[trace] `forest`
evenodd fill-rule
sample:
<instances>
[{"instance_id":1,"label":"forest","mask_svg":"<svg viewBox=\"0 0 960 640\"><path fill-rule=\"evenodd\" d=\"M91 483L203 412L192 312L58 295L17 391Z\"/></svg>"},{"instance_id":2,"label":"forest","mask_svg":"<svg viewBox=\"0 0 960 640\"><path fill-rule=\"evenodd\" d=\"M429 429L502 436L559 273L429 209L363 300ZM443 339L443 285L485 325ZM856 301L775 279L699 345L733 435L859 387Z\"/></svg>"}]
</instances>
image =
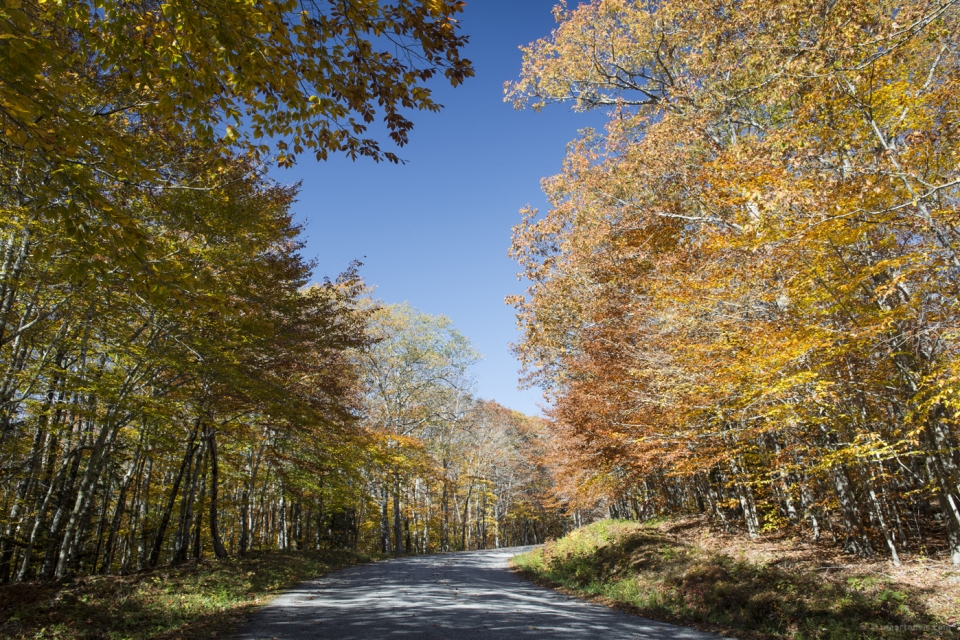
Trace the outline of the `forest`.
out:
<instances>
[{"instance_id":1,"label":"forest","mask_svg":"<svg viewBox=\"0 0 960 640\"><path fill-rule=\"evenodd\" d=\"M836 544L864 558L945 552L960 564L960 499L958 303L960 62L958 3L943 0L732 2L708 0L601 0L556 8L557 29L524 49L523 73L507 87L507 100L536 109L568 100L579 110L604 109L610 114L604 131L586 131L569 146L562 172L543 181L551 206L544 214L528 209L515 231L512 252L532 284L526 295L513 297L524 331L519 348L530 382L544 387L552 400L550 457L559 491L572 503L605 500L620 518L699 512L755 538L781 530Z\"/></svg>"},{"instance_id":2,"label":"forest","mask_svg":"<svg viewBox=\"0 0 960 640\"><path fill-rule=\"evenodd\" d=\"M787 530L865 558L943 552L960 565L960 310L958 304L960 221L960 4L954 0L744 0L600 0L557 5L553 33L523 48L522 70L505 88L507 102L539 111L561 102L608 115L604 130L585 130L569 145L561 173L543 180L549 210L524 209L509 251L530 288L507 301L516 307L525 384L542 389L550 407L544 418L527 416L476 395L470 369L481 356L448 318L377 300L355 262L334 278L317 279L292 208L298 188L271 179L267 169L341 155L361 161L398 163L418 111L439 112L430 83L458 86L476 74L458 20L461 1L3 0L0 6L0 578L2 582L46 581L93 574L118 574L264 550L347 549L395 555L540 544L602 515L636 520L692 513L753 537Z\"/></svg>"},{"instance_id":3,"label":"forest","mask_svg":"<svg viewBox=\"0 0 960 640\"><path fill-rule=\"evenodd\" d=\"M297 2L6 2L0 7L0 118L4 132L0 148L0 479L0 580L7 582L119 573L207 557L224 558L262 549L345 548L398 554L539 542L563 524L547 493L550 478L539 460L543 423L474 396L468 367L479 356L447 319L375 300L353 264L337 278L316 282L291 210L298 188L279 184L265 174L270 163L286 166L305 153L323 161L330 153L397 163L398 158L365 132L378 108L393 144L407 142L409 110L438 110L425 83L434 75L455 86L473 74L471 63L458 54L466 39L454 29L461 2L317 3L301 11ZM404 56L374 53L373 44L387 33Z\"/></svg>"}]
</instances>

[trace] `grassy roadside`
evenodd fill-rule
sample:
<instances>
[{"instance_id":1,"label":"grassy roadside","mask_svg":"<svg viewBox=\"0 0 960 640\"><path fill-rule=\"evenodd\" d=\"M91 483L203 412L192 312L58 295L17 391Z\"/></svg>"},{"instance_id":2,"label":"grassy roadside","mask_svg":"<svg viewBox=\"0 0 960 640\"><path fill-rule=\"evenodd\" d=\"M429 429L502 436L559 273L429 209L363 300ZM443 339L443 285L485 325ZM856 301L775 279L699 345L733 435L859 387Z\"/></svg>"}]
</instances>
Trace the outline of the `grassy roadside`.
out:
<instances>
[{"instance_id":1,"label":"grassy roadside","mask_svg":"<svg viewBox=\"0 0 960 640\"><path fill-rule=\"evenodd\" d=\"M644 524L633 522L605 520L585 527L533 551L514 558L514 567L522 574L538 582L635 612L648 618L683 624L748 639L793 638L797 639L930 638L960 637L954 627L960 607L960 590L953 586L960 580L942 564L926 562L895 575L881 563L835 566L836 558L815 549L808 557L790 553L792 540L766 546L761 554L740 551L752 541L741 539L718 545L703 527L671 527L669 523ZM927 571L929 575L918 577L917 570ZM910 579L897 579L912 571Z\"/></svg>"},{"instance_id":2,"label":"grassy roadside","mask_svg":"<svg viewBox=\"0 0 960 640\"><path fill-rule=\"evenodd\" d=\"M128 640L154 639L163 640L189 640L223 637L246 615L276 594L304 580L372 559L361 554L335 551L253 553L241 559L193 563L174 568L163 568L127 576L94 576L81 578L68 583L26 583L0 587L0 638L14 640Z\"/></svg>"}]
</instances>

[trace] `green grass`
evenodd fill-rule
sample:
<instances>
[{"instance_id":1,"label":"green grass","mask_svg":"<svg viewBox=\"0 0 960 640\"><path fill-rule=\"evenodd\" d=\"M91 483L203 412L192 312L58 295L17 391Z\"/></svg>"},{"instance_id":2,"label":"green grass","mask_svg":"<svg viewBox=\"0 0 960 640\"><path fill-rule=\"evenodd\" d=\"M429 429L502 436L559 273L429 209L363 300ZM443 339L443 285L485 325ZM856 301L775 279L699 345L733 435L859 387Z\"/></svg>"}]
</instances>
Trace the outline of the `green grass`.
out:
<instances>
[{"instance_id":1,"label":"green grass","mask_svg":"<svg viewBox=\"0 0 960 640\"><path fill-rule=\"evenodd\" d=\"M241 559L203 562L174 568L159 569L121 577L85 577L65 584L31 583L0 587L0 638L22 640L56 639L87 640L193 639L224 637L245 616L274 595L304 580L348 566L368 561L370 557L350 552L254 552Z\"/></svg>"},{"instance_id":2,"label":"green grass","mask_svg":"<svg viewBox=\"0 0 960 640\"><path fill-rule=\"evenodd\" d=\"M953 631L925 610L920 594L881 576L865 575L834 580L817 571L790 571L706 551L647 525L634 522L604 520L573 532L564 538L513 559L515 568L535 581L564 588L578 594L593 597L650 618L718 631L744 638L840 639L881 638L954 638Z\"/></svg>"}]
</instances>

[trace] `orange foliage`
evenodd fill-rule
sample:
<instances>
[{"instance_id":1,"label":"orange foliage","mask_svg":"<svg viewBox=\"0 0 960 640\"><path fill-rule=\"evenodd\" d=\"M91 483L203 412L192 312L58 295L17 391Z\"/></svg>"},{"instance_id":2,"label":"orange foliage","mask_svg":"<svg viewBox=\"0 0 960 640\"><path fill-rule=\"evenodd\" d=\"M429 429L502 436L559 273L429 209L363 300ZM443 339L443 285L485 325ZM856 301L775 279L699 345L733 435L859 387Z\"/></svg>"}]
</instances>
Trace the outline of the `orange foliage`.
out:
<instances>
[{"instance_id":1,"label":"orange foliage","mask_svg":"<svg viewBox=\"0 0 960 640\"><path fill-rule=\"evenodd\" d=\"M598 0L573 9L557 8L558 27L552 36L526 47L522 78L507 88L508 100L537 107L572 98L580 109L608 106L611 115L605 134L588 132L570 146L562 173L544 182L552 207L544 216L529 210L515 231L512 253L532 283L527 296L514 299L525 336L518 349L531 375L556 400L553 417L558 474L569 483L596 489L635 514L705 509L726 520L737 513L755 535L764 527L805 526L817 537L825 523L850 550L869 556L879 543L891 551L918 546L924 531L905 528L901 514L922 513L929 524L939 510L952 558L960 563L960 458L957 454L958 205L958 8L955 3L791 0L784 2Z\"/></svg>"}]
</instances>

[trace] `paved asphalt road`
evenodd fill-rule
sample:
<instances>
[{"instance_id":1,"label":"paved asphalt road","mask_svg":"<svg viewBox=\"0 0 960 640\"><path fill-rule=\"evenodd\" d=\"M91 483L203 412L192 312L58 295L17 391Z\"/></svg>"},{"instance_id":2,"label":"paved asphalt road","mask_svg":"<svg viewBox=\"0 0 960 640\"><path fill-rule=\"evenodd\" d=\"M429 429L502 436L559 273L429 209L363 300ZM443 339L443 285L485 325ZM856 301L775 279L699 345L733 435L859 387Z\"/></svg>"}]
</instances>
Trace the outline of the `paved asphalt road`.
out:
<instances>
[{"instance_id":1,"label":"paved asphalt road","mask_svg":"<svg viewBox=\"0 0 960 640\"><path fill-rule=\"evenodd\" d=\"M233 637L245 640L377 640L381 638L471 640L524 638L541 640L574 639L715 640L719 636L648 620L538 587L514 574L506 565L510 557L528 548L515 548L411 557L379 562L342 570L300 585L257 612Z\"/></svg>"}]
</instances>

